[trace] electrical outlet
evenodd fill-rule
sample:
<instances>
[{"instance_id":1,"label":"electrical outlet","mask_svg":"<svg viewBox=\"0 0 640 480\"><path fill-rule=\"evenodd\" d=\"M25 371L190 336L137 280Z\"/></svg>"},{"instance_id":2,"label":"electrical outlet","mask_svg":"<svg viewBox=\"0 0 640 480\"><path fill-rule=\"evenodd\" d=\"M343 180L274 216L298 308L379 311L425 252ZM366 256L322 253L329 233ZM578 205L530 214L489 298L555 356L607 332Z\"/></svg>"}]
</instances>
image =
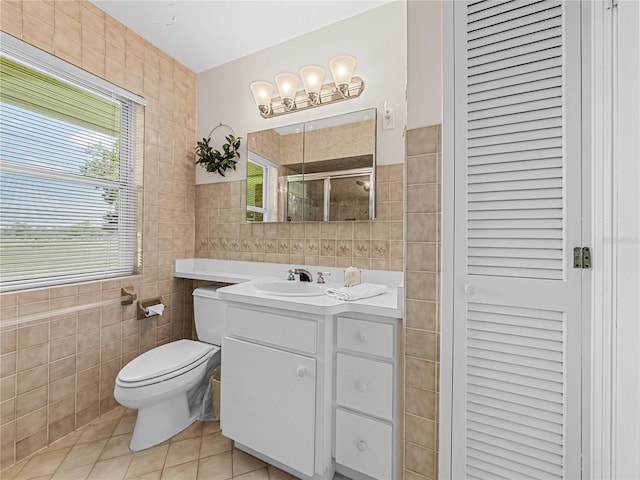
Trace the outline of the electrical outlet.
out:
<instances>
[{"instance_id":1,"label":"electrical outlet","mask_svg":"<svg viewBox=\"0 0 640 480\"><path fill-rule=\"evenodd\" d=\"M395 128L395 120L394 113L392 109L387 109L383 112L382 121L382 129L385 130L390 130Z\"/></svg>"}]
</instances>

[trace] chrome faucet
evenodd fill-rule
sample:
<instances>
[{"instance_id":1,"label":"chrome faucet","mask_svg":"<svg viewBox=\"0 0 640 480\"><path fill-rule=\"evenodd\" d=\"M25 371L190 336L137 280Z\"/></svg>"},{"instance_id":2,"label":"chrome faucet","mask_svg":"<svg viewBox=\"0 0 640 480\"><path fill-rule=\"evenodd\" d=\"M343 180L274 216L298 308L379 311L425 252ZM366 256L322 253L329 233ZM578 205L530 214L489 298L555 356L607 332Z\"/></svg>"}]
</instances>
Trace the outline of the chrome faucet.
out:
<instances>
[{"instance_id":1,"label":"chrome faucet","mask_svg":"<svg viewBox=\"0 0 640 480\"><path fill-rule=\"evenodd\" d=\"M300 268L296 268L293 273L299 275L300 281L305 282L311 282L313 281L313 277L312 275L308 270Z\"/></svg>"}]
</instances>

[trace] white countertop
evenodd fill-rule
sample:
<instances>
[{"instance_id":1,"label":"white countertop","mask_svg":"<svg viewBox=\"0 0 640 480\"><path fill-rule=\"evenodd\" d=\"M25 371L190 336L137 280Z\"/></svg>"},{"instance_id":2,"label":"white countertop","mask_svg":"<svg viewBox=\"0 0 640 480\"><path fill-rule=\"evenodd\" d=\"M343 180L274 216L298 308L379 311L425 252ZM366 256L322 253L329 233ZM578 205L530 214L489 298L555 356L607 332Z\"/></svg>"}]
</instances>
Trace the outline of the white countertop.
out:
<instances>
[{"instance_id":1,"label":"white countertop","mask_svg":"<svg viewBox=\"0 0 640 480\"><path fill-rule=\"evenodd\" d=\"M336 315L346 313L357 313L402 319L403 315L403 273L377 270L362 270L362 282L388 285L388 290L380 295L356 301L342 301L325 295L300 297L282 296L260 293L254 287L255 282L267 280L284 280L287 276L286 271L293 268L304 268L316 276L317 271L328 272L326 287L342 287L343 268L236 261L192 258L176 260L174 267L174 277L235 284L218 290L221 299L236 302L321 315Z\"/></svg>"}]
</instances>

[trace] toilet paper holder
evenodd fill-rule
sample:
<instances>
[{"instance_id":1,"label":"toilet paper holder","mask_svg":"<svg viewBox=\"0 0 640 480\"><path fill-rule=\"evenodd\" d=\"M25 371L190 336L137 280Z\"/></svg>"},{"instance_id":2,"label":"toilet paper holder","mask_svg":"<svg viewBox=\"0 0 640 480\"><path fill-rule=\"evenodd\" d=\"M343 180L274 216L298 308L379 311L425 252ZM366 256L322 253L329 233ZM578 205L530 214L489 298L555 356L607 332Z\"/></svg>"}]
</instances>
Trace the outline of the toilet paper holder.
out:
<instances>
[{"instance_id":1,"label":"toilet paper holder","mask_svg":"<svg viewBox=\"0 0 640 480\"><path fill-rule=\"evenodd\" d=\"M148 308L154 305L162 304L165 305L162 299L159 295L158 297L154 297L138 301L137 306L137 320L148 318L147 316Z\"/></svg>"}]
</instances>

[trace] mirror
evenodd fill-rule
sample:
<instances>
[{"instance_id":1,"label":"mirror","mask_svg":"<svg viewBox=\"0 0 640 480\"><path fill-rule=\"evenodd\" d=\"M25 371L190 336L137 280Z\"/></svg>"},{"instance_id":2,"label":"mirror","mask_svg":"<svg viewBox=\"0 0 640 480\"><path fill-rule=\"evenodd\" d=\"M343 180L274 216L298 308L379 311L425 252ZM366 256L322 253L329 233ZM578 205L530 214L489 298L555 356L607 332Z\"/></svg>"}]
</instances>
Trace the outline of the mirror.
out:
<instances>
[{"instance_id":1,"label":"mirror","mask_svg":"<svg viewBox=\"0 0 640 480\"><path fill-rule=\"evenodd\" d=\"M374 220L375 213L376 108L305 122L248 134L247 189L247 222L345 221L362 220Z\"/></svg>"}]
</instances>

